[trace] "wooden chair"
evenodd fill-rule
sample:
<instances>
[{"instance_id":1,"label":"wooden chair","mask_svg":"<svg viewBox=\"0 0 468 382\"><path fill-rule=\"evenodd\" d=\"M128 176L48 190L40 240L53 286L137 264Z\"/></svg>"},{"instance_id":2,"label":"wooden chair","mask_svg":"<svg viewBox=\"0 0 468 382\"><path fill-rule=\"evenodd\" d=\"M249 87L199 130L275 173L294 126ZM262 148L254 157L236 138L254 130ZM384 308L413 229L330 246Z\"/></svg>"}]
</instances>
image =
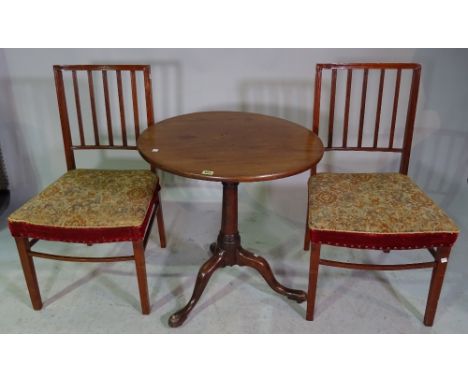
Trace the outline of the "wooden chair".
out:
<instances>
[{"instance_id":1,"label":"wooden chair","mask_svg":"<svg viewBox=\"0 0 468 382\"><path fill-rule=\"evenodd\" d=\"M114 170L76 169L74 151L107 149L136 150L136 143L132 143L127 134L122 76L126 75L130 83L132 98L135 139L139 136L141 125L140 121L146 119L147 125L154 123L150 65L70 65L53 67L67 168L68 172L9 216L9 228L15 239L33 308L38 311L43 307L33 260L34 257L56 260L78 262L102 262L135 261L142 313L149 314L150 310L144 253L155 215L157 218L161 248L166 245L163 217L159 195L159 180L154 170ZM87 257L51 254L33 251L32 246L39 240L45 240L87 244L132 241L134 255L113 257ZM115 73L118 104L120 115L120 137L114 137L108 76ZM78 80L79 73L87 80L86 92L89 92L89 105L92 118L92 130L86 131ZM99 130L99 113L96 88L101 82L107 125L105 129ZM146 117L140 116L137 85L140 78L144 85ZM78 134L72 139L71 119L69 111L71 103L76 111ZM68 102L64 78L67 74L73 85L73 103Z\"/></svg>"},{"instance_id":2,"label":"wooden chair","mask_svg":"<svg viewBox=\"0 0 468 382\"><path fill-rule=\"evenodd\" d=\"M309 199L304 250L308 249L311 241L309 280L306 319L313 320L317 281L319 265L362 270L396 270L432 268L432 276L424 319L424 325L432 327L451 248L458 236L458 229L446 214L407 176L417 103L421 68L419 64L409 63L367 64L317 64L316 69L313 121L313 131L319 135L321 97L325 72L330 81L330 92L327 137L324 141L327 151L358 151L395 153L401 155L399 173L317 173L315 168L309 180ZM386 265L352 263L327 260L320 258L320 249L323 244L341 247L379 249L383 251L427 248L435 260L429 262ZM337 96L337 75L340 70L344 81L344 108L342 129L335 124L335 100ZM351 139L357 143L352 145L349 129L351 94L357 94L358 100L352 104L358 106L359 121L356 125L357 135ZM366 97L368 98L368 79L373 70L378 86L375 111L366 109ZM382 107L386 74L395 78L390 83L390 106L386 125L382 121ZM366 145L363 138L365 116L369 111L375 119L372 128L371 140ZM401 86L403 77L408 79L407 101L402 98ZM398 126L397 119L401 120L401 144L397 144L396 133ZM353 74L362 78L352 92ZM381 132L385 127L389 127L389 134L383 140ZM341 139L336 139L337 130L342 132ZM398 113L406 112L405 119Z\"/></svg>"}]
</instances>

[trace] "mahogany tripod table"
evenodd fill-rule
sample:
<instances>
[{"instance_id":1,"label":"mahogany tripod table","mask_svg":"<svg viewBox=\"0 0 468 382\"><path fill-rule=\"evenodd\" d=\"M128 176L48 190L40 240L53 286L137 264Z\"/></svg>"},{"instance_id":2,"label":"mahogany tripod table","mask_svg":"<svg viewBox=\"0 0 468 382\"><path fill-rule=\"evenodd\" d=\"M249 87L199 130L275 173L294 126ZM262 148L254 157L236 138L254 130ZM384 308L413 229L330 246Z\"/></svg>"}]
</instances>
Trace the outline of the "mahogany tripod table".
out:
<instances>
[{"instance_id":1,"label":"mahogany tripod table","mask_svg":"<svg viewBox=\"0 0 468 382\"><path fill-rule=\"evenodd\" d=\"M222 218L220 231L216 242L211 244L210 248L212 255L199 270L192 297L185 307L172 315L169 319L169 325L173 327L180 326L197 303L211 276L219 268L236 265L252 267L257 270L274 291L298 302L306 301L306 295L304 291L287 288L277 281L267 261L243 248L238 230L238 183L243 182L253 182L273 180L290 176L306 171L315 165L323 156L323 144L317 136L302 126L283 119L258 114L239 112L223 112L219 111L188 114L167 119L149 127L138 139L138 149L143 158L156 168L184 177L210 181L223 182Z\"/></svg>"}]
</instances>

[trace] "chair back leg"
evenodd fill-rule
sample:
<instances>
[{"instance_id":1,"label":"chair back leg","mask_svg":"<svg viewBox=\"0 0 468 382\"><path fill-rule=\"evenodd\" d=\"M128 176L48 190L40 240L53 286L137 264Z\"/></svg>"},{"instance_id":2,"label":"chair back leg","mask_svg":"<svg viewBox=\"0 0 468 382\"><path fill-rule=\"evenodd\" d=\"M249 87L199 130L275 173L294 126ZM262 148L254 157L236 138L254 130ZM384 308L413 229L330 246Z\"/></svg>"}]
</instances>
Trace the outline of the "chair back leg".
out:
<instances>
[{"instance_id":1,"label":"chair back leg","mask_svg":"<svg viewBox=\"0 0 468 382\"><path fill-rule=\"evenodd\" d=\"M309 220L309 206L307 206L306 221L305 225L304 244L304 251L308 251L310 247L310 239Z\"/></svg>"},{"instance_id":2,"label":"chair back leg","mask_svg":"<svg viewBox=\"0 0 468 382\"><path fill-rule=\"evenodd\" d=\"M28 238L21 238L15 237L17 247L21 263L27 286L32 304L33 308L36 310L40 310L43 306L41 297L36 273L34 264L33 259L29 254L30 247Z\"/></svg>"},{"instance_id":3,"label":"chair back leg","mask_svg":"<svg viewBox=\"0 0 468 382\"><path fill-rule=\"evenodd\" d=\"M160 197L158 191L158 202L156 214L157 223L159 236L160 240L160 244L161 248L166 248L166 243L165 228L164 224L162 206Z\"/></svg>"},{"instance_id":4,"label":"chair back leg","mask_svg":"<svg viewBox=\"0 0 468 382\"><path fill-rule=\"evenodd\" d=\"M439 247L435 255L436 259L436 263L433 269L429 291L424 319L424 325L428 326L432 326L433 324L442 287L450 253L451 249L450 247Z\"/></svg>"},{"instance_id":5,"label":"chair back leg","mask_svg":"<svg viewBox=\"0 0 468 382\"><path fill-rule=\"evenodd\" d=\"M320 257L321 244L313 243L311 244L310 257L309 281L307 297L307 301L306 320L312 321L314 316L314 310L316 295L316 289L318 276Z\"/></svg>"},{"instance_id":6,"label":"chair back leg","mask_svg":"<svg viewBox=\"0 0 468 382\"><path fill-rule=\"evenodd\" d=\"M139 292L140 296L141 308L143 314L150 314L150 307L147 280L146 267L144 253L144 244L143 240L133 241L133 248L135 261Z\"/></svg>"}]
</instances>

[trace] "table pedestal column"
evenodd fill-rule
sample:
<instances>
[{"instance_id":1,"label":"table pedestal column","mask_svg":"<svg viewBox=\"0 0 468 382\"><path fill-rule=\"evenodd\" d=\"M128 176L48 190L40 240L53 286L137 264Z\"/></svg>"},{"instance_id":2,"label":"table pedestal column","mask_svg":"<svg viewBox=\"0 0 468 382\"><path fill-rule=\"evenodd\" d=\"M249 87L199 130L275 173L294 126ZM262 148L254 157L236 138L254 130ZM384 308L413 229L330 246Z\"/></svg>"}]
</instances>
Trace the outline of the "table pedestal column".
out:
<instances>
[{"instance_id":1,"label":"table pedestal column","mask_svg":"<svg viewBox=\"0 0 468 382\"><path fill-rule=\"evenodd\" d=\"M174 327L181 326L200 298L211 276L218 268L235 265L252 267L258 271L263 277L269 286L276 292L298 302L302 302L306 300L306 294L304 291L287 288L279 283L274 276L272 271L268 263L265 259L254 254L242 248L240 236L238 230L238 203L237 199L238 191L238 183L227 183L223 182L223 199L221 228L216 242L211 244L210 248L212 255L209 260L205 262L199 270L192 296L190 300L185 307L173 314L169 319L169 326Z\"/></svg>"}]
</instances>

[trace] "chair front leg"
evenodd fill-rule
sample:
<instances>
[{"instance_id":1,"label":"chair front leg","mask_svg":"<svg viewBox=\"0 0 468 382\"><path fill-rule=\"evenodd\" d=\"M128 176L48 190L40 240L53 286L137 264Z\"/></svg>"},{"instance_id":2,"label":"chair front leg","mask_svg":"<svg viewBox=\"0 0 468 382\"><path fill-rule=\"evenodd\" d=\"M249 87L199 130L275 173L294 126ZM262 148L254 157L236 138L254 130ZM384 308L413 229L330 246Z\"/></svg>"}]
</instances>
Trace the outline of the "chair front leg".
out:
<instances>
[{"instance_id":1,"label":"chair front leg","mask_svg":"<svg viewBox=\"0 0 468 382\"><path fill-rule=\"evenodd\" d=\"M138 284L142 313L145 314L150 314L150 307L147 280L146 267L144 253L144 244L143 240L132 242L134 254Z\"/></svg>"},{"instance_id":2,"label":"chair front leg","mask_svg":"<svg viewBox=\"0 0 468 382\"><path fill-rule=\"evenodd\" d=\"M34 310L40 310L43 306L41 297L36 273L34 264L33 259L29 254L30 247L28 238L19 237L15 237L17 247L21 263L27 286L32 304Z\"/></svg>"},{"instance_id":3,"label":"chair front leg","mask_svg":"<svg viewBox=\"0 0 468 382\"><path fill-rule=\"evenodd\" d=\"M314 309L316 297L316 290L318 275L320 258L320 254L321 244L315 243L311 243L310 257L309 280L308 288L307 303L306 320L312 321L314 317Z\"/></svg>"},{"instance_id":4,"label":"chair front leg","mask_svg":"<svg viewBox=\"0 0 468 382\"><path fill-rule=\"evenodd\" d=\"M436 259L436 263L433 269L429 291L424 319L424 325L428 326L432 326L433 324L442 287L450 253L451 249L450 247L441 247L437 249L435 257Z\"/></svg>"}]
</instances>

